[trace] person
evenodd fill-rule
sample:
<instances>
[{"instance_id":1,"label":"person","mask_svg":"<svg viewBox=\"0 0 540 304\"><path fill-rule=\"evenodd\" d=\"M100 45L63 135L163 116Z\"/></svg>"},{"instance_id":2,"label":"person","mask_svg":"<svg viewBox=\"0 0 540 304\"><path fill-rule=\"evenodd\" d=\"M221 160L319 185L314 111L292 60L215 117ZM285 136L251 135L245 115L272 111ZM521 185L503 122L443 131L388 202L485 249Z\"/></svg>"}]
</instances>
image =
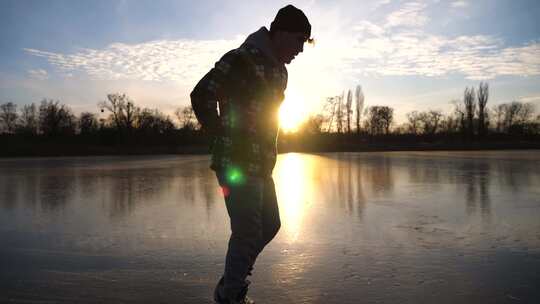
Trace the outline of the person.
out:
<instances>
[{"instance_id":1,"label":"person","mask_svg":"<svg viewBox=\"0 0 540 304\"><path fill-rule=\"evenodd\" d=\"M272 174L277 155L278 115L279 108L284 98L288 75L285 65L290 63L303 50L304 42L311 42L311 26L305 14L299 9L291 5L287 5L279 10L270 26L270 31L265 26L248 36L244 43L237 48L226 53L198 83L190 95L194 112L203 129L212 139L212 149L211 167L215 172L223 193L228 214L230 218L231 234L226 255L224 272L215 289L214 298L217 303L255 303L246 296L250 282L246 278L250 275L257 257L263 249L274 237L280 228L280 220L277 200Z\"/></svg>"}]
</instances>

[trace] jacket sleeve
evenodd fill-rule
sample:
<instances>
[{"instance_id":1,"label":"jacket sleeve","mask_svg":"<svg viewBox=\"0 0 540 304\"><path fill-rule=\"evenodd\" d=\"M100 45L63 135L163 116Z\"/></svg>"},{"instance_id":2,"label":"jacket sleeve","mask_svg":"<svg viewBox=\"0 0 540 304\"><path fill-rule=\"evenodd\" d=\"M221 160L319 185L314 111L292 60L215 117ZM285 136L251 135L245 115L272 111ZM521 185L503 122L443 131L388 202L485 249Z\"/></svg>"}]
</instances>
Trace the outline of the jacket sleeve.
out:
<instances>
[{"instance_id":1,"label":"jacket sleeve","mask_svg":"<svg viewBox=\"0 0 540 304\"><path fill-rule=\"evenodd\" d=\"M190 94L192 107L197 118L205 130L211 134L216 134L220 125L219 122L219 116L217 110L217 103L229 97L232 87L234 81L238 81L239 70L242 65L238 54L233 50L224 55L215 65L198 83Z\"/></svg>"}]
</instances>

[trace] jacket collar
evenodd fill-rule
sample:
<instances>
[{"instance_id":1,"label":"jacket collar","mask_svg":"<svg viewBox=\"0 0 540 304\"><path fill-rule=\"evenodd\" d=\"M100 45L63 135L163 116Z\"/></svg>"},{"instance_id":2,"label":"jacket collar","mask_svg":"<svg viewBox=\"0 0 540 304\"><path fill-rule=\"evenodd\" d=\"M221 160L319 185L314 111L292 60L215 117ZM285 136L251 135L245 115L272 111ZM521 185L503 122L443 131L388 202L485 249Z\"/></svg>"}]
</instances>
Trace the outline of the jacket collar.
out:
<instances>
[{"instance_id":1,"label":"jacket collar","mask_svg":"<svg viewBox=\"0 0 540 304\"><path fill-rule=\"evenodd\" d=\"M269 31L266 27L261 27L260 29L253 33L248 36L245 41L240 47L250 46L254 47L258 49L267 57L274 63L279 65L283 65L278 61L274 51L272 48Z\"/></svg>"}]
</instances>

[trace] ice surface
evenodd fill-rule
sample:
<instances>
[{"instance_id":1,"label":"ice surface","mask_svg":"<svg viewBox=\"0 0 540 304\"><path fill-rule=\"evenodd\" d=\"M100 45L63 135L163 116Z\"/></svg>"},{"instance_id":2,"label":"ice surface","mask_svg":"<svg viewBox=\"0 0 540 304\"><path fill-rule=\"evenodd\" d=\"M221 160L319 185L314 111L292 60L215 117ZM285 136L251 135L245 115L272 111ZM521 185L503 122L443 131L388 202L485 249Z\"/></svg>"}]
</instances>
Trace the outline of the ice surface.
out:
<instances>
[{"instance_id":1,"label":"ice surface","mask_svg":"<svg viewBox=\"0 0 540 304\"><path fill-rule=\"evenodd\" d=\"M540 151L494 151L490 152L421 152L290 154L280 155L274 173L282 223L281 231L260 257L255 268L250 295L259 303L540 303ZM207 156L150 156L146 157L107 157L3 159L0 163L0 302L112 303L211 303L212 289L222 270L229 229L226 210Z\"/></svg>"}]
</instances>

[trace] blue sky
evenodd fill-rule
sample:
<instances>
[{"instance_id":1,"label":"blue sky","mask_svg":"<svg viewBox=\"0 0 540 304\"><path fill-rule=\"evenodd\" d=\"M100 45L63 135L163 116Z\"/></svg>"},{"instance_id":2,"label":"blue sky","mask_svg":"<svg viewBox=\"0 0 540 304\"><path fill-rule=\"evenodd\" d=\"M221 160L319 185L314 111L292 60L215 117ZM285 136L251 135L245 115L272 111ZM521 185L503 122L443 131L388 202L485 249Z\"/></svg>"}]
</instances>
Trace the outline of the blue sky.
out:
<instances>
[{"instance_id":1,"label":"blue sky","mask_svg":"<svg viewBox=\"0 0 540 304\"><path fill-rule=\"evenodd\" d=\"M451 100L460 99L465 86L477 85L482 80L488 81L491 88L490 104L519 100L534 103L540 108L540 2L532 0L418 1L381 0L365 1L166 1L20 1L2 0L0 7L0 103L11 101L21 104L38 102L43 98L57 99L72 106L75 112L87 110L97 112L96 104L112 92L128 93L141 106L156 107L169 114L178 106L188 105L190 89L224 52L239 45L247 35L262 26L268 26L280 7L292 3L305 11L313 26L313 36L318 40L314 47L307 46L304 53L288 66L290 76L287 101L301 104L310 111L318 111L325 97L335 95L358 84L362 85L367 106L376 104L393 106L399 120L410 110L438 109L448 111L452 108Z\"/></svg>"}]
</instances>

